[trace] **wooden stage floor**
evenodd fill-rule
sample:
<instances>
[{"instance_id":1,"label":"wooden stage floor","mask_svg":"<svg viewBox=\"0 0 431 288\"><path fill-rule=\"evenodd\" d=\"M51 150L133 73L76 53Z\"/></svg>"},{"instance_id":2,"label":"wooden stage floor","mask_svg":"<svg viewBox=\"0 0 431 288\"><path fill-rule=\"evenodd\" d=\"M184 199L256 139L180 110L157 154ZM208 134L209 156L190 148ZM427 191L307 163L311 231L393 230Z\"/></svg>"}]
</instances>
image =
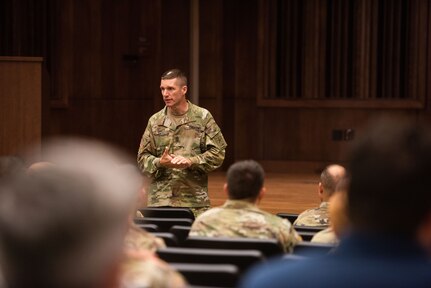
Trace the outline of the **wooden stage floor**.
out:
<instances>
[{"instance_id":1,"label":"wooden stage floor","mask_svg":"<svg viewBox=\"0 0 431 288\"><path fill-rule=\"evenodd\" d=\"M260 208L264 210L275 214L281 212L299 213L306 209L318 206L320 201L317 193L319 178L319 174L297 174L275 173L266 173L265 182L266 194L259 205ZM227 198L223 191L223 186L225 182L225 172L214 172L209 174L209 193L212 207L222 205Z\"/></svg>"}]
</instances>

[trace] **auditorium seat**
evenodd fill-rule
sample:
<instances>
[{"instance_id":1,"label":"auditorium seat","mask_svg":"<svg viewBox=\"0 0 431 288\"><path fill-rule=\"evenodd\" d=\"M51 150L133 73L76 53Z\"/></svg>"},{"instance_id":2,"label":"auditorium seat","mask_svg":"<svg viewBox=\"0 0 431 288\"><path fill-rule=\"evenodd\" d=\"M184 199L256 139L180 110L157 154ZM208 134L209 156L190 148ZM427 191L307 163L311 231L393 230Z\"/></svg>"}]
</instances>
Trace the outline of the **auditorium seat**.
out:
<instances>
[{"instance_id":1,"label":"auditorium seat","mask_svg":"<svg viewBox=\"0 0 431 288\"><path fill-rule=\"evenodd\" d=\"M183 246L184 241L186 240L190 231L191 227L192 226L187 226L175 225L171 227L169 231L170 232L176 236L179 244L179 246Z\"/></svg>"},{"instance_id":2,"label":"auditorium seat","mask_svg":"<svg viewBox=\"0 0 431 288\"><path fill-rule=\"evenodd\" d=\"M162 218L187 218L193 220L194 220L194 215L192 211L188 208L176 207L147 207L145 208L140 208L139 211L145 216L143 217Z\"/></svg>"},{"instance_id":3,"label":"auditorium seat","mask_svg":"<svg viewBox=\"0 0 431 288\"><path fill-rule=\"evenodd\" d=\"M179 247L168 247L163 249L158 249L156 252L160 258L169 263L173 263L218 264L231 264L236 265L241 273L245 271L253 265L260 262L264 261L264 257L261 251L255 250L242 250L220 249L191 248Z\"/></svg>"},{"instance_id":4,"label":"auditorium seat","mask_svg":"<svg viewBox=\"0 0 431 288\"><path fill-rule=\"evenodd\" d=\"M179 246L178 240L177 239L175 235L169 232L153 232L150 234L153 234L155 236L163 239L167 247L175 247Z\"/></svg>"},{"instance_id":5,"label":"auditorium seat","mask_svg":"<svg viewBox=\"0 0 431 288\"><path fill-rule=\"evenodd\" d=\"M170 263L170 265L184 276L189 284L195 286L187 286L190 287L198 287L195 285L199 285L199 287L236 287L239 281L239 271L237 266L230 264L206 264L174 263Z\"/></svg>"},{"instance_id":6,"label":"auditorium seat","mask_svg":"<svg viewBox=\"0 0 431 288\"><path fill-rule=\"evenodd\" d=\"M153 224L143 224L135 223L137 227L141 228L142 229L147 231L148 232L159 232L159 229L157 225Z\"/></svg>"},{"instance_id":7,"label":"auditorium seat","mask_svg":"<svg viewBox=\"0 0 431 288\"><path fill-rule=\"evenodd\" d=\"M294 228L297 232L309 232L316 233L321 231L329 227L327 226L299 226L295 225Z\"/></svg>"},{"instance_id":8,"label":"auditorium seat","mask_svg":"<svg viewBox=\"0 0 431 288\"><path fill-rule=\"evenodd\" d=\"M253 249L261 251L265 257L269 257L283 254L284 251L281 245L277 240L273 239L266 239L244 238L238 238L216 237L205 237L191 236L186 239L184 243L184 247L205 248L230 249Z\"/></svg>"},{"instance_id":9,"label":"auditorium seat","mask_svg":"<svg viewBox=\"0 0 431 288\"><path fill-rule=\"evenodd\" d=\"M280 212L282 213L277 213L276 216L286 219L288 219L291 224L292 222L292 225L297 218L299 214L292 213L288 213Z\"/></svg>"},{"instance_id":10,"label":"auditorium seat","mask_svg":"<svg viewBox=\"0 0 431 288\"><path fill-rule=\"evenodd\" d=\"M159 232L169 232L169 230L172 226L177 225L187 226L191 226L193 222L194 221L188 218L161 218L149 217L145 217L143 218L135 218L134 221L137 224L154 224L158 226L159 228Z\"/></svg>"},{"instance_id":11,"label":"auditorium seat","mask_svg":"<svg viewBox=\"0 0 431 288\"><path fill-rule=\"evenodd\" d=\"M305 241L309 242L317 232L301 231L297 231L300 236L302 237L303 241Z\"/></svg>"}]
</instances>

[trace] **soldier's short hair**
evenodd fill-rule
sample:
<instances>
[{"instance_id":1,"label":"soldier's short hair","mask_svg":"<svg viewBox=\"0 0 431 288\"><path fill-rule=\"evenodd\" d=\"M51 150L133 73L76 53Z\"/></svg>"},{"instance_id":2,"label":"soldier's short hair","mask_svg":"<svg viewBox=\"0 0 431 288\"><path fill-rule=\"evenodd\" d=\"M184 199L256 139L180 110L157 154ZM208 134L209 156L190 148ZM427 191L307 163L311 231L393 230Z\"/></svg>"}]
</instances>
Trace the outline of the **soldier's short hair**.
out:
<instances>
[{"instance_id":1,"label":"soldier's short hair","mask_svg":"<svg viewBox=\"0 0 431 288\"><path fill-rule=\"evenodd\" d=\"M162 80L173 79L177 78L178 79L180 80L182 85L185 86L189 85L188 84L188 82L186 74L184 73L179 69L175 68L176 69L171 69L164 72L161 77Z\"/></svg>"},{"instance_id":2,"label":"soldier's short hair","mask_svg":"<svg viewBox=\"0 0 431 288\"><path fill-rule=\"evenodd\" d=\"M237 162L230 166L227 172L227 182L229 197L231 199L237 200L242 199L254 199L258 196L260 191L263 186L264 180L264 171L260 164L253 160L246 160Z\"/></svg>"},{"instance_id":3,"label":"soldier's short hair","mask_svg":"<svg viewBox=\"0 0 431 288\"><path fill-rule=\"evenodd\" d=\"M334 193L339 182L343 177L345 173L344 169L345 168L341 166L336 164L331 164L333 165L328 165L322 172L320 177L321 183L327 196L331 196Z\"/></svg>"},{"instance_id":4,"label":"soldier's short hair","mask_svg":"<svg viewBox=\"0 0 431 288\"><path fill-rule=\"evenodd\" d=\"M349 164L350 180L350 185L348 193L348 211L352 225L360 230L386 232L394 234L412 236L416 233L417 229L427 214L431 212L430 174L431 168L431 129L423 125L400 119L381 119L372 123L371 127L364 136L356 142L351 152Z\"/></svg>"}]
</instances>

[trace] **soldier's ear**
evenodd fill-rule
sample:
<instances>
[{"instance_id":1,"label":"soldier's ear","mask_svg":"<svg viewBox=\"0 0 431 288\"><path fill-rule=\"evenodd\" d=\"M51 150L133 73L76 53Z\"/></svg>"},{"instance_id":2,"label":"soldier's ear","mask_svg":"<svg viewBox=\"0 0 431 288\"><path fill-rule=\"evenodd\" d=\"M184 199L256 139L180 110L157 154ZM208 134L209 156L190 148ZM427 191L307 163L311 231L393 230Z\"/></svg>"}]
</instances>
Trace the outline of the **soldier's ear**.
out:
<instances>
[{"instance_id":1,"label":"soldier's ear","mask_svg":"<svg viewBox=\"0 0 431 288\"><path fill-rule=\"evenodd\" d=\"M261 189L257 198L257 203L259 203L263 198L266 193L266 187L263 186Z\"/></svg>"},{"instance_id":2,"label":"soldier's ear","mask_svg":"<svg viewBox=\"0 0 431 288\"><path fill-rule=\"evenodd\" d=\"M183 94L186 94L188 89L188 86L184 85L184 87L183 85L181 89Z\"/></svg>"},{"instance_id":3,"label":"soldier's ear","mask_svg":"<svg viewBox=\"0 0 431 288\"><path fill-rule=\"evenodd\" d=\"M318 187L318 197L319 195L320 199L323 199L323 195L324 191L323 186L321 182L319 182Z\"/></svg>"},{"instance_id":4,"label":"soldier's ear","mask_svg":"<svg viewBox=\"0 0 431 288\"><path fill-rule=\"evenodd\" d=\"M228 196L229 199L229 194L228 187L227 183L224 183L223 189L224 193Z\"/></svg>"}]
</instances>

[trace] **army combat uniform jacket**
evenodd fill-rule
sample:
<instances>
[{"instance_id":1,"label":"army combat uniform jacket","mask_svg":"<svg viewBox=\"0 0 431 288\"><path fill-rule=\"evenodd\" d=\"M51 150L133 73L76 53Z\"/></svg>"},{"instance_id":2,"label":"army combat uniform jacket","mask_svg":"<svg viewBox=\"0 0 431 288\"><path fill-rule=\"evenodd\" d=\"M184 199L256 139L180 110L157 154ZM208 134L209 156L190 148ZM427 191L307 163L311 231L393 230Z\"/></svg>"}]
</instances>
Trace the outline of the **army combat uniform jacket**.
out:
<instances>
[{"instance_id":1,"label":"army combat uniform jacket","mask_svg":"<svg viewBox=\"0 0 431 288\"><path fill-rule=\"evenodd\" d=\"M322 202L319 207L306 210L300 214L294 223L295 226L329 226L329 202Z\"/></svg>"},{"instance_id":2,"label":"army combat uniform jacket","mask_svg":"<svg viewBox=\"0 0 431 288\"><path fill-rule=\"evenodd\" d=\"M205 212L196 219L189 234L191 236L216 237L248 238L267 239L277 239L281 244L286 252L291 252L295 244L302 240L288 220L276 216L260 209L252 203L240 200L227 200L223 206L211 209Z\"/></svg>"},{"instance_id":3,"label":"army combat uniform jacket","mask_svg":"<svg viewBox=\"0 0 431 288\"><path fill-rule=\"evenodd\" d=\"M141 140L137 158L140 169L152 178L152 182L149 188L148 206L200 207L209 206L208 189L208 178L207 173L221 166L225 155L225 149L227 145L219 128L209 111L188 102L189 107L185 116L177 125L169 118L166 107L152 116L149 121ZM190 159L193 165L186 169L173 169L160 166L159 161L166 147L169 147L169 154L180 155Z\"/></svg>"}]
</instances>

